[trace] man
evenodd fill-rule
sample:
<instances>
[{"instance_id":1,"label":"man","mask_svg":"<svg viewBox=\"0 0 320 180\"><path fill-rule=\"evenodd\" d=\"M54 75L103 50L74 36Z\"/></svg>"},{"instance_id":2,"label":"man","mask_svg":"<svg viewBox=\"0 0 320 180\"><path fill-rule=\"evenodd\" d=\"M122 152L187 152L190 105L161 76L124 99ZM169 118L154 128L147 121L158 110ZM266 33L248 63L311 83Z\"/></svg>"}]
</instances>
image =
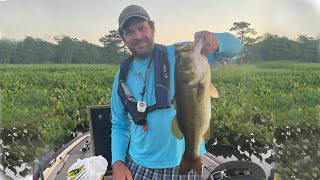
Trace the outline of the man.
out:
<instances>
[{"instance_id":1,"label":"man","mask_svg":"<svg viewBox=\"0 0 320 180\"><path fill-rule=\"evenodd\" d=\"M186 175L179 175L179 166L185 147L184 140L179 140L174 137L171 132L171 123L175 115L175 111L174 107L171 103L174 93L174 79L175 49L175 45L167 46L154 44L155 27L148 14L142 7L136 5L132 5L125 8L121 13L119 17L119 32L125 44L133 54L123 61L119 72L115 76L111 101L112 119L112 157L113 179L167 179L202 179L192 170ZM207 31L195 32L195 38L204 37L205 42L201 52L206 55L210 61L217 60L224 58L231 58L241 51L243 47L240 41L230 34L226 33L211 33ZM200 155L206 153L203 141L200 148Z\"/></svg>"}]
</instances>

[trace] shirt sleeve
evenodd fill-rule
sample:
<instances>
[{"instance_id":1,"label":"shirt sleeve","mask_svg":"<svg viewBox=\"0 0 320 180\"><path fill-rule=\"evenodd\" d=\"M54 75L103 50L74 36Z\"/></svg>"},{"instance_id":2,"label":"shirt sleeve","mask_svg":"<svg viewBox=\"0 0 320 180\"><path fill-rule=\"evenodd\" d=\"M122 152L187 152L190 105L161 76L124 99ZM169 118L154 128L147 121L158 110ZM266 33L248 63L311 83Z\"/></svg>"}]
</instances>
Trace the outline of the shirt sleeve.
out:
<instances>
[{"instance_id":1,"label":"shirt sleeve","mask_svg":"<svg viewBox=\"0 0 320 180\"><path fill-rule=\"evenodd\" d=\"M112 164L117 161L120 160L124 163L126 162L125 161L128 149L130 134L130 122L128 119L128 115L124 113L124 107L119 96L117 92L118 88L118 84L119 72L115 76L114 80L111 99L111 107L112 119L111 138L112 160Z\"/></svg>"},{"instance_id":2,"label":"shirt sleeve","mask_svg":"<svg viewBox=\"0 0 320 180\"><path fill-rule=\"evenodd\" d=\"M226 33L213 33L217 39L219 44L217 51L214 52L214 53L207 55L207 58L209 62L211 62L219 60L226 58L230 58L230 59L234 57L238 54L243 50L243 45L239 39L238 39L233 35L229 33L225 32ZM175 47L174 45L170 45L169 47L168 45L168 49L172 51L175 51ZM189 44L193 42L189 42L185 41L186 42L179 42L179 44Z\"/></svg>"},{"instance_id":3,"label":"shirt sleeve","mask_svg":"<svg viewBox=\"0 0 320 180\"><path fill-rule=\"evenodd\" d=\"M217 51L211 54L207 55L209 62L214 62L212 61L220 60L226 58L232 58L234 57L243 50L243 45L239 39L238 39L233 35L229 33L213 33L217 39L219 44L218 49Z\"/></svg>"}]
</instances>

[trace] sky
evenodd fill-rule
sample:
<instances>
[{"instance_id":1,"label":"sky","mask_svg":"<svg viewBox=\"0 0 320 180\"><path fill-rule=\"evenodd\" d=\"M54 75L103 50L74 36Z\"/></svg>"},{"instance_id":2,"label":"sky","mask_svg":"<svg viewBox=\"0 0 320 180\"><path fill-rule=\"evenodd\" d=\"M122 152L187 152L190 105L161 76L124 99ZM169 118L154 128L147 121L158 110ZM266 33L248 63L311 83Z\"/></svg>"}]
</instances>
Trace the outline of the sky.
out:
<instances>
[{"instance_id":1,"label":"sky","mask_svg":"<svg viewBox=\"0 0 320 180\"><path fill-rule=\"evenodd\" d=\"M0 38L7 38L20 40L27 36L31 36L49 41L53 41L53 37L57 36L66 35L82 40L86 40L92 43L100 45L99 39L110 31L118 29L118 18L121 11L128 5L135 4L144 7L155 22L156 30L155 40L157 43L170 44L177 42L193 40L193 35L196 31L205 30L213 32L228 32L235 22L239 22L244 21L252 24L250 27L255 29L260 36L266 33L275 34L295 39L300 35L305 35L316 37L320 32L320 0L191 0L92 0L0 0Z\"/></svg>"}]
</instances>

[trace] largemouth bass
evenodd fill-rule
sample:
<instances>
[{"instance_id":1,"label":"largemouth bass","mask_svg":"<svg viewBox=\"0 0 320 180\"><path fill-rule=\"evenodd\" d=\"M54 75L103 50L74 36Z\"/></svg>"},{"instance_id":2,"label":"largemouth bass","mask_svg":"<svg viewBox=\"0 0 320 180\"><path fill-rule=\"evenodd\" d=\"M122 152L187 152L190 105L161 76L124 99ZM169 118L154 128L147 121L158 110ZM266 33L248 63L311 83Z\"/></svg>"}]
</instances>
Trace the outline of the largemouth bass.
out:
<instances>
[{"instance_id":1,"label":"largemouth bass","mask_svg":"<svg viewBox=\"0 0 320 180\"><path fill-rule=\"evenodd\" d=\"M171 128L173 134L179 139L185 138L185 150L180 165L180 174L187 174L191 169L195 170L197 174L202 175L202 164L199 152L200 147L200 143L202 139L206 141L210 139L211 100L210 96L218 97L218 94L215 88L211 83L211 73L207 58L203 55L200 52L204 42L203 37L195 40L192 44L185 45L179 44L175 45L176 50L175 79L175 92L174 103L176 110L176 118L173 120Z\"/></svg>"}]
</instances>

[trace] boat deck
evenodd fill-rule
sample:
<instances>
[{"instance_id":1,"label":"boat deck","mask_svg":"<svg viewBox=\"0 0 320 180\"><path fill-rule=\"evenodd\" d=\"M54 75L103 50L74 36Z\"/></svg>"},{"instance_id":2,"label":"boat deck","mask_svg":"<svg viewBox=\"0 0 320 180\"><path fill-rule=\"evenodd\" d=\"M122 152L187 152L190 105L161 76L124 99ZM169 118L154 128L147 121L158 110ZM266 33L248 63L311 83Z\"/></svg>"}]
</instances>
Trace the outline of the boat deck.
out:
<instances>
[{"instance_id":1,"label":"boat deck","mask_svg":"<svg viewBox=\"0 0 320 180\"><path fill-rule=\"evenodd\" d=\"M83 134L74 139L67 144L63 146L50 157L40 168L43 171L35 171L33 178L34 180L38 179L42 177L47 180L57 180L66 179L67 172L71 166L79 159L84 159L90 157L94 155L99 154L106 158L109 164L108 167L109 170L105 173L105 179L112 179L112 172L110 163L111 159L111 110L110 106L106 105L100 105L98 106L88 106L88 116L90 131ZM222 163L222 162L210 153L207 153L201 157L204 166L203 171L203 177L205 178L209 176L210 172Z\"/></svg>"},{"instance_id":2,"label":"boat deck","mask_svg":"<svg viewBox=\"0 0 320 180\"><path fill-rule=\"evenodd\" d=\"M52 165L52 166L47 168L44 172L45 179L52 180L58 180L65 179L66 177L67 172L71 165L75 163L78 159L82 159L87 158L93 156L93 154L91 146L91 140L90 133L85 133L83 137L78 140L80 141L73 142L78 144L69 149L67 148L65 149L69 152L62 152L63 156L58 156L55 161ZM220 164L222 163L216 157L209 153L207 153L201 157L204 165L203 176L204 177L208 177L211 171ZM108 171L110 172L107 172L104 178L105 180L112 179L112 172ZM89 148L85 151L80 151L85 147Z\"/></svg>"}]
</instances>

